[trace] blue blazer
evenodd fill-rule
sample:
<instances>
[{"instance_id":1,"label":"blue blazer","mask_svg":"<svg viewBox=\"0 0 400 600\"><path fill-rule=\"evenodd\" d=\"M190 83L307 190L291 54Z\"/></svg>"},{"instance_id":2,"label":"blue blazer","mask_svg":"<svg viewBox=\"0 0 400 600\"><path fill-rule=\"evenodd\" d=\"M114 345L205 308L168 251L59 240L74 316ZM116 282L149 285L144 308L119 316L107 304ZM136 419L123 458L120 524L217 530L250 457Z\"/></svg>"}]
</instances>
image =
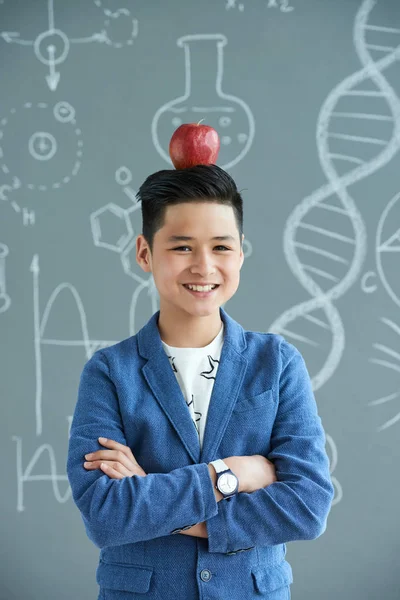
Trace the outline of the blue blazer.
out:
<instances>
[{"instance_id":1,"label":"blue blazer","mask_svg":"<svg viewBox=\"0 0 400 600\"><path fill-rule=\"evenodd\" d=\"M138 333L114 345L96 352L84 367L70 431L67 465L67 473L74 501L81 514L88 537L101 551L95 579L100 587L98 600L195 600L199 599L240 600L255 598L288 599L293 578L291 566L285 559L287 541L316 539L324 532L334 493L325 446L326 440L305 363L299 351L279 334L246 331L220 307L220 314L225 326L223 347L210 402L202 449L186 403L161 342L157 325L158 311ZM261 454L274 463L278 481L252 493L240 493L229 500L216 501L207 464L218 457ZM99 469L90 471L84 469L85 454L105 448L98 443L99 435L129 446L147 477L133 476L118 480L111 479ZM180 535L179 529L206 521L208 538Z\"/></svg>"}]
</instances>

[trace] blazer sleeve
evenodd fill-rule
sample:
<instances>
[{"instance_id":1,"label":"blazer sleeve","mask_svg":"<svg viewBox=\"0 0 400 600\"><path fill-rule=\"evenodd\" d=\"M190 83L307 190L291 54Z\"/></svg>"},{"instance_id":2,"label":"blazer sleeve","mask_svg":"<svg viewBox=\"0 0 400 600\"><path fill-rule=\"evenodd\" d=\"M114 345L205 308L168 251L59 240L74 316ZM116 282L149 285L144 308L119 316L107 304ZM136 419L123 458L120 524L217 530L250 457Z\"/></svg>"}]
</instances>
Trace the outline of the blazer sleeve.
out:
<instances>
[{"instance_id":1,"label":"blazer sleeve","mask_svg":"<svg viewBox=\"0 0 400 600\"><path fill-rule=\"evenodd\" d=\"M309 375L302 355L295 347L282 338L280 350L282 367L279 383L279 401L270 441L270 452L267 457L275 466L277 481L252 493L240 493L230 499L219 502L218 514L207 520L208 546L210 552L234 553L252 548L258 545L275 545L297 540L311 540L320 536L325 530L334 492L329 469L329 460L325 449L326 437L317 409Z\"/></svg>"},{"instance_id":2,"label":"blazer sleeve","mask_svg":"<svg viewBox=\"0 0 400 600\"><path fill-rule=\"evenodd\" d=\"M176 469L168 473L151 473L144 476L135 475L118 480L111 479L99 469L89 471L83 466L85 454L105 448L98 441L98 437L102 436L127 445L124 433L115 385L111 379L106 356L99 349L86 364L81 375L78 396L70 431L66 469L74 501L81 514L88 537L99 548L138 542L176 533L215 515L218 511L212 480L206 463L195 464Z\"/></svg>"}]
</instances>

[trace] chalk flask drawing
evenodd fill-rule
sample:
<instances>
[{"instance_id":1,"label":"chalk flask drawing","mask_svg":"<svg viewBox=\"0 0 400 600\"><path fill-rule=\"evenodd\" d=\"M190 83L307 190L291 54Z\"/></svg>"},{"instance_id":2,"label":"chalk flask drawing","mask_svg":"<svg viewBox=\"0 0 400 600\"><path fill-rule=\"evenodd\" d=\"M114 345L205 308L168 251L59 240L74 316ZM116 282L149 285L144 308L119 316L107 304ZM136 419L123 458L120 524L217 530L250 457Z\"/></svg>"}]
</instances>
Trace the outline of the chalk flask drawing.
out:
<instances>
[{"instance_id":1,"label":"chalk flask drawing","mask_svg":"<svg viewBox=\"0 0 400 600\"><path fill-rule=\"evenodd\" d=\"M239 162L247 153L253 141L255 129L254 117L248 105L239 98L221 91L224 68L224 49L228 40L223 34L197 34L183 36L177 40L177 45L184 49L185 65L185 90L183 95L168 102L160 107L154 115L152 123L152 140L161 157L171 164L168 149L169 142L174 130L183 123L199 122L202 118L206 124L215 128L220 133L221 143L218 164L225 169L229 169Z\"/></svg>"}]
</instances>

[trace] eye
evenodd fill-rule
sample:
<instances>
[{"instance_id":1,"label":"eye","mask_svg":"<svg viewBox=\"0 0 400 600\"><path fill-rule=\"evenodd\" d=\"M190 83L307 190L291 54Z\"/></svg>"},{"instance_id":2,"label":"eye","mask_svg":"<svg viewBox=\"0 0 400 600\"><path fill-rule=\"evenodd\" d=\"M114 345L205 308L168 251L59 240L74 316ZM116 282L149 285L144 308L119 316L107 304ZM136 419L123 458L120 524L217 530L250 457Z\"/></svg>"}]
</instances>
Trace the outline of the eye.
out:
<instances>
[{"instance_id":1,"label":"eye","mask_svg":"<svg viewBox=\"0 0 400 600\"><path fill-rule=\"evenodd\" d=\"M191 251L191 248L187 246L182 246L178 247L172 248L173 251L180 251L184 252L187 250ZM213 248L217 250L218 251L228 251L231 249L227 247L222 245L219 245Z\"/></svg>"}]
</instances>

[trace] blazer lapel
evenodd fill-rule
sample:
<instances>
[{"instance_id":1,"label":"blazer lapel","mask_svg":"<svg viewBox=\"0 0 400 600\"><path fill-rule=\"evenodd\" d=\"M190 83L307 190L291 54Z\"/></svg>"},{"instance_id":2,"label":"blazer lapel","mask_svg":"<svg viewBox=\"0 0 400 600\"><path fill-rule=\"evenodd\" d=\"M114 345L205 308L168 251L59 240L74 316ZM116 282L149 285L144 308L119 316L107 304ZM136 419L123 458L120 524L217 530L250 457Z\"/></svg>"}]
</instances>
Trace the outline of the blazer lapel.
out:
<instances>
[{"instance_id":1,"label":"blazer lapel","mask_svg":"<svg viewBox=\"0 0 400 600\"><path fill-rule=\"evenodd\" d=\"M198 464L200 457L200 447L197 430L192 419L185 400L162 344L157 324L159 312L158 310L138 333L138 340L139 352L143 357L148 358L148 362L142 367L142 372L154 395L167 416L193 461Z\"/></svg>"},{"instance_id":2,"label":"blazer lapel","mask_svg":"<svg viewBox=\"0 0 400 600\"><path fill-rule=\"evenodd\" d=\"M208 410L204 434L203 444L199 461L207 463L216 458L223 458L216 455L242 385L248 362L242 354L246 344L243 328L227 314L221 307L220 314L224 324L224 338L219 365L213 387Z\"/></svg>"},{"instance_id":3,"label":"blazer lapel","mask_svg":"<svg viewBox=\"0 0 400 600\"><path fill-rule=\"evenodd\" d=\"M159 315L159 310L154 314L143 328L137 333L139 353L149 361L142 367L143 374L153 393L192 459L194 463L207 462L214 459L226 428L235 402L239 393L247 366L247 360L240 354L246 346L243 328L220 307L221 318L224 322L224 341L219 364L211 395L206 424L202 450L200 447L197 430L192 419L185 400L162 344L157 324Z\"/></svg>"}]
</instances>

